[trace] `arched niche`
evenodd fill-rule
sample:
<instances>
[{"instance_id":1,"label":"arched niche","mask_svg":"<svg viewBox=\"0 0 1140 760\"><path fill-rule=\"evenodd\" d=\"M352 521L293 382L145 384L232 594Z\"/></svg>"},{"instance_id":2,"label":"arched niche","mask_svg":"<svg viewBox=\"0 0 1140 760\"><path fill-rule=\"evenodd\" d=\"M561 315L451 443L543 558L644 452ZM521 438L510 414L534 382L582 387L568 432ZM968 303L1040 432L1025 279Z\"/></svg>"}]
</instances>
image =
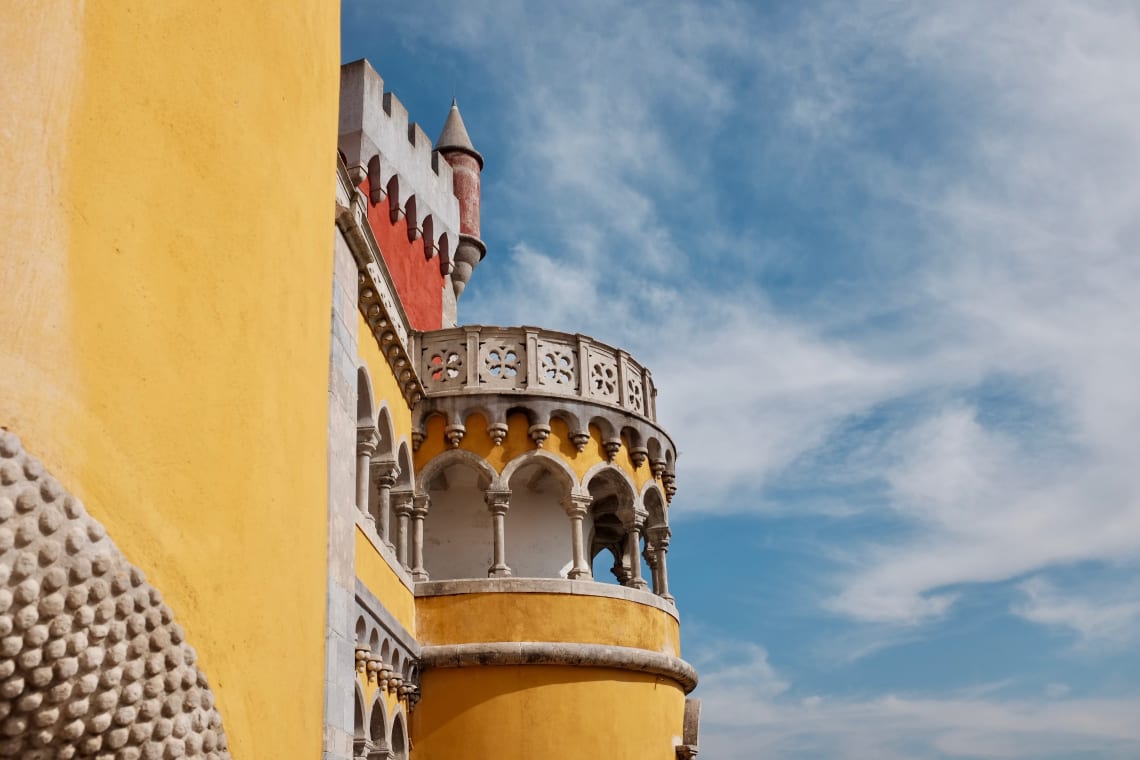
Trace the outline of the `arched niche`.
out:
<instances>
[{"instance_id":1,"label":"arched niche","mask_svg":"<svg viewBox=\"0 0 1140 760\"><path fill-rule=\"evenodd\" d=\"M510 505L505 522L506 560L515 577L557 578L566 576L572 565L570 522L566 512L566 505L575 485L575 476L560 459L542 452L534 452L514 459L503 472L503 479L510 492Z\"/></svg>"},{"instance_id":2,"label":"arched niche","mask_svg":"<svg viewBox=\"0 0 1140 760\"><path fill-rule=\"evenodd\" d=\"M408 760L409 756L409 744L407 728L405 717L402 710L397 710L393 718L390 734L390 747L392 760Z\"/></svg>"},{"instance_id":3,"label":"arched niche","mask_svg":"<svg viewBox=\"0 0 1140 760\"><path fill-rule=\"evenodd\" d=\"M628 555L628 538L627 521L635 510L636 498L636 489L629 477L619 468L611 466L601 466L586 474L585 487L592 499L589 513L591 520L587 533L587 553L595 581L627 584L633 574L631 559ZM608 555L612 560L612 564L604 558ZM639 557L632 560L640 562Z\"/></svg>"},{"instance_id":4,"label":"arched niche","mask_svg":"<svg viewBox=\"0 0 1140 760\"><path fill-rule=\"evenodd\" d=\"M430 497L429 511L424 521L423 556L425 570L433 580L485 578L492 563L492 518L486 502L486 492L497 478L496 474L484 460L463 450L455 449L441 454L425 466L418 480L418 488Z\"/></svg>"}]
</instances>

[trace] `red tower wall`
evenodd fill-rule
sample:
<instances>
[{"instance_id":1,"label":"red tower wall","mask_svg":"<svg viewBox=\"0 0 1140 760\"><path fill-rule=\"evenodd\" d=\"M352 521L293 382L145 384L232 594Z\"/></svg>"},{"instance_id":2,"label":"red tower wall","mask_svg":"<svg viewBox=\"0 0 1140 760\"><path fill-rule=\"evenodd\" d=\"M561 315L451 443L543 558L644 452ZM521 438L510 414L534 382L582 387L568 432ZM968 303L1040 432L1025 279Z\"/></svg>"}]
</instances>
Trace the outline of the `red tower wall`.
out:
<instances>
[{"instance_id":1,"label":"red tower wall","mask_svg":"<svg viewBox=\"0 0 1140 760\"><path fill-rule=\"evenodd\" d=\"M369 204L368 220L412 327L420 331L440 329L443 325L443 291L444 281L438 257L426 259L423 236L409 243L407 220L401 216L394 224L390 219L390 207L386 197L378 204ZM366 197L370 197L370 184L367 176L359 186ZM476 204L478 196L478 177L476 173Z\"/></svg>"},{"instance_id":2,"label":"red tower wall","mask_svg":"<svg viewBox=\"0 0 1140 760\"><path fill-rule=\"evenodd\" d=\"M446 159L453 169L454 192L459 202L460 214L460 232L478 238L480 237L480 163L473 155L459 151L447 151Z\"/></svg>"}]
</instances>

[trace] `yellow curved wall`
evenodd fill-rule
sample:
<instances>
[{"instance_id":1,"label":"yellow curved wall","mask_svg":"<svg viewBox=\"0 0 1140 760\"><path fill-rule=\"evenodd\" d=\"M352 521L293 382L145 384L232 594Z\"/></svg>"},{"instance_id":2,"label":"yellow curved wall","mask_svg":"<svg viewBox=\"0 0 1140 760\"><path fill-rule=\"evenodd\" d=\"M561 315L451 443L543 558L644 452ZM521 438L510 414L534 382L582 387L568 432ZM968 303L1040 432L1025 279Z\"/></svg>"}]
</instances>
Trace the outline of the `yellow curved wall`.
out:
<instances>
[{"instance_id":1,"label":"yellow curved wall","mask_svg":"<svg viewBox=\"0 0 1140 760\"><path fill-rule=\"evenodd\" d=\"M471 414L466 421L466 432L458 447L481 456L499 473L514 458L539 448L528 436L529 422L525 414L517 413L507 417L508 432L501 445L496 446L487 432L487 422L481 414ZM578 451L570 440L568 427L564 421L556 419L551 421L551 433L541 448L546 451L558 454L580 478L596 465L607 461L600 431L596 426L589 426L590 440L582 452ZM446 420L436 414L425 422L425 438L414 458L416 470L420 471L433 458L449 448L445 435ZM648 464L635 469L629 457L628 447L623 445L612 463L629 475L639 490L654 477Z\"/></svg>"},{"instance_id":2,"label":"yellow curved wall","mask_svg":"<svg viewBox=\"0 0 1140 760\"><path fill-rule=\"evenodd\" d=\"M186 0L78 4L63 1L14 3L0 23L0 56L5 74L0 97L0 173L7 181L0 203L3 293L0 305L0 425L10 428L89 509L132 562L142 568L172 607L214 688L234 758L316 756L321 746L327 522L327 403L339 23L338 4L309 0L292 3L247 2L204 5Z\"/></svg>"},{"instance_id":3,"label":"yellow curved wall","mask_svg":"<svg viewBox=\"0 0 1140 760\"><path fill-rule=\"evenodd\" d=\"M564 594L492 592L416 598L416 630L419 640L426 645L517 641L570 642L635 647L675 656L680 654L678 621L657 608L620 599Z\"/></svg>"},{"instance_id":4,"label":"yellow curved wall","mask_svg":"<svg viewBox=\"0 0 1140 760\"><path fill-rule=\"evenodd\" d=\"M675 760L674 745L680 744L685 696L678 686L665 678L610 669L531 665L428 670L422 677L422 699L411 716L415 760L454 760L458 758L494 758L498 760L581 760L588 757L609 760Z\"/></svg>"}]
</instances>

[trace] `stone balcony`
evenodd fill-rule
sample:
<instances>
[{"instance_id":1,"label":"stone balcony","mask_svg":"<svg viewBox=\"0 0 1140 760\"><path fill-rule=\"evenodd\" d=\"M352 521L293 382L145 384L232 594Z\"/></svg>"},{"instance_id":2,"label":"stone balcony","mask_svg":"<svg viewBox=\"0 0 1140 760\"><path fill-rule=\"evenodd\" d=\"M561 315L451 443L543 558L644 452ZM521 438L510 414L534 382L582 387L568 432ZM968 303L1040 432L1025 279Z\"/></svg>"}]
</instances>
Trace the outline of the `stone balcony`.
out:
<instances>
[{"instance_id":1,"label":"stone balcony","mask_svg":"<svg viewBox=\"0 0 1140 760\"><path fill-rule=\"evenodd\" d=\"M503 394L526 393L579 399L620 409L650 421L656 421L655 392L650 371L632 359L626 352L595 341L588 337L527 327L508 328L480 326L465 326L425 333L419 337L418 353L420 377L428 395L433 397L493 393Z\"/></svg>"},{"instance_id":2,"label":"stone balcony","mask_svg":"<svg viewBox=\"0 0 1140 760\"><path fill-rule=\"evenodd\" d=\"M611 460L623 444L628 446L631 459L637 467L648 458L655 471L672 473L675 450L670 437L656 425L656 391L650 371L624 351L583 336L529 327L500 327L472 325L417 334L413 339L411 354L426 397L416 407L414 427L422 433L424 420L436 414L447 418L447 434L454 446L463 437L466 417L475 411L486 417L492 437L506 435L506 414L522 411L530 417L530 436L540 444L549 433L550 420L557 417L567 422L573 442L581 450L589 440L589 426L597 425Z\"/></svg>"}]
</instances>

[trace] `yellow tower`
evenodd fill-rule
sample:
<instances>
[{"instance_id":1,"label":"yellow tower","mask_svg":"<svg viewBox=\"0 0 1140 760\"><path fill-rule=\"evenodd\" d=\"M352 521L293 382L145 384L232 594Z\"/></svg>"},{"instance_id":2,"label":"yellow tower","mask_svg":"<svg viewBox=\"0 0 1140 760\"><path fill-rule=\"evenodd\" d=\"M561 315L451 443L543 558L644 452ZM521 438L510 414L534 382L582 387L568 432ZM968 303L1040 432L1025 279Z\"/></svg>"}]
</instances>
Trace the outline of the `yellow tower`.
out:
<instances>
[{"instance_id":1,"label":"yellow tower","mask_svg":"<svg viewBox=\"0 0 1140 760\"><path fill-rule=\"evenodd\" d=\"M420 760L459 758L667 760L696 754L696 702L685 697L696 686L696 672L680 658L678 613L668 589L669 502L673 494L675 447L657 421L652 374L624 351L589 338L532 327L455 326L455 303L486 250L480 237L479 178L483 165L454 102L439 139L433 147L367 61L342 67L340 149L345 165L340 229L358 273L360 323L349 325L358 354L333 361L333 371L360 365L356 407L343 400L338 413L348 430L350 406L356 413L355 615L352 626L358 677L353 715L354 754L362 759L410 756ZM346 620L330 627L330 635L349 635Z\"/></svg>"}]
</instances>

